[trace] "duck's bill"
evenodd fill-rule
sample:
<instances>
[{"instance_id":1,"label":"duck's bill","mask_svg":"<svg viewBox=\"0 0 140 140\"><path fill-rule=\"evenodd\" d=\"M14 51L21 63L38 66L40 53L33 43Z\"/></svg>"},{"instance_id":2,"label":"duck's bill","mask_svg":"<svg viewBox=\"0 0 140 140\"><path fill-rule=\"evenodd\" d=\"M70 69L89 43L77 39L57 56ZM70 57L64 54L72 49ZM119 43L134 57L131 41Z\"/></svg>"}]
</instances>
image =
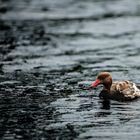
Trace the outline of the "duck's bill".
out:
<instances>
[{"instance_id":1,"label":"duck's bill","mask_svg":"<svg viewBox=\"0 0 140 140\"><path fill-rule=\"evenodd\" d=\"M101 82L99 79L95 79L97 80L95 81L91 84L91 87L95 88L102 83Z\"/></svg>"}]
</instances>

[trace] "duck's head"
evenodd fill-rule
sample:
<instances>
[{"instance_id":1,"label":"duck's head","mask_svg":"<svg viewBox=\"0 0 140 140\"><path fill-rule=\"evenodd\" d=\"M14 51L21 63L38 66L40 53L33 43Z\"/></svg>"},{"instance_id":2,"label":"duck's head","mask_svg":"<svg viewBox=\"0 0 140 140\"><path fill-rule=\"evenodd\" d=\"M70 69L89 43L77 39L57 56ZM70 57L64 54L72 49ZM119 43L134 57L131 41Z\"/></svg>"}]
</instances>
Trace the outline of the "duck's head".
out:
<instances>
[{"instance_id":1,"label":"duck's head","mask_svg":"<svg viewBox=\"0 0 140 140\"><path fill-rule=\"evenodd\" d=\"M105 87L103 88L106 89L110 90L110 88L112 84L112 77L110 73L108 72L103 72L99 73L99 74L94 82L92 82L91 87L95 88L96 87L101 84Z\"/></svg>"}]
</instances>

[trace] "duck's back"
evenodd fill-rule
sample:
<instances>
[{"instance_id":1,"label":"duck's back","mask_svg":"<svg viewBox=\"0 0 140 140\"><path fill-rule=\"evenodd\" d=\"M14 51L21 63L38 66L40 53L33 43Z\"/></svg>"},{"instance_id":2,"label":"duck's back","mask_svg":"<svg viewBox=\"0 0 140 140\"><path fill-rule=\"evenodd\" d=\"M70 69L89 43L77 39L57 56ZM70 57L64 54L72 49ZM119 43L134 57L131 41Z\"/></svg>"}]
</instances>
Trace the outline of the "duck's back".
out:
<instances>
[{"instance_id":1,"label":"duck's back","mask_svg":"<svg viewBox=\"0 0 140 140\"><path fill-rule=\"evenodd\" d=\"M135 84L136 83L133 83L129 81L116 81L115 83L114 81L111 87L110 92L108 92L105 90L102 91L100 95L100 97L107 98L120 101L126 101L135 99L139 97L140 97L140 91Z\"/></svg>"}]
</instances>

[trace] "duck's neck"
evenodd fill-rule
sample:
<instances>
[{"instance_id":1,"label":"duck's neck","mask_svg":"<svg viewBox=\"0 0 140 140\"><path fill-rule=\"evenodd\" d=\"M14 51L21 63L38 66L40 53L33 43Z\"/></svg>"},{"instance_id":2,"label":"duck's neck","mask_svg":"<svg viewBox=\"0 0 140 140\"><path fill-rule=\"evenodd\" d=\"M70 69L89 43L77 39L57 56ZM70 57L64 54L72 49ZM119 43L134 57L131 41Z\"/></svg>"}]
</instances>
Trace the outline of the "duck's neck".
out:
<instances>
[{"instance_id":1,"label":"duck's neck","mask_svg":"<svg viewBox=\"0 0 140 140\"><path fill-rule=\"evenodd\" d=\"M110 91L112 83L112 78L111 77L107 79L106 82L103 83L104 87L104 89Z\"/></svg>"},{"instance_id":2,"label":"duck's neck","mask_svg":"<svg viewBox=\"0 0 140 140\"><path fill-rule=\"evenodd\" d=\"M110 91L111 87L112 86L108 84L104 84L104 89Z\"/></svg>"}]
</instances>

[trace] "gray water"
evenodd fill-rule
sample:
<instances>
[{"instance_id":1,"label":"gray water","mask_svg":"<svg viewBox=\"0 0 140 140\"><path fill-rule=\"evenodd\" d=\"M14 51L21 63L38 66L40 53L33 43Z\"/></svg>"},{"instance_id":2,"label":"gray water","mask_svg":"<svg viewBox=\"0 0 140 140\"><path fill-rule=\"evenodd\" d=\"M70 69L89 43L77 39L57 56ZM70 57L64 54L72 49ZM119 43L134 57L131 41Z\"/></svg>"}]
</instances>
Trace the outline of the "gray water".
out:
<instances>
[{"instance_id":1,"label":"gray water","mask_svg":"<svg viewBox=\"0 0 140 140\"><path fill-rule=\"evenodd\" d=\"M140 137L140 100L129 102L120 102L114 101L106 102L99 99L98 95L102 87L100 87L96 90L83 90L78 87L80 83L87 85L94 81L97 75L101 71L107 71L111 72L114 80L130 80L136 83L140 83L140 2L139 0L50 0L2 0L0 3L0 89L0 138L3 140L22 139L45 140L43 139L69 140L73 139L77 140L82 139L125 140L138 140Z\"/></svg>"}]
</instances>

